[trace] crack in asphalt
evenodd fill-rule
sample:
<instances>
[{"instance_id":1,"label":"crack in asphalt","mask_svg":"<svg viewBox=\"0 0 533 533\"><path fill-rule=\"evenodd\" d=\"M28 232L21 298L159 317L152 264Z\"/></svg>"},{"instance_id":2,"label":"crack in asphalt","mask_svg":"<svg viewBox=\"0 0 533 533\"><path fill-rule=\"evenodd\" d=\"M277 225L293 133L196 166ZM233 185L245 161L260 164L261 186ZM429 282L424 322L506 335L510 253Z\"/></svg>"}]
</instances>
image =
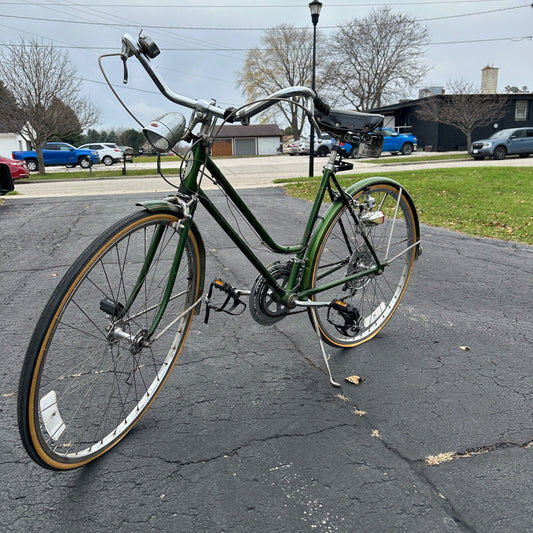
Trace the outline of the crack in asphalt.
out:
<instances>
[{"instance_id":1,"label":"crack in asphalt","mask_svg":"<svg viewBox=\"0 0 533 533\"><path fill-rule=\"evenodd\" d=\"M177 460L173 460L158 456L157 458L162 462L185 467L206 464L237 455L240 451L256 444L261 444L280 439L287 438L304 438L320 434L345 427L352 427L352 424L344 423L323 428L319 430L309 432L277 434L261 438L251 439L235 447L231 450L209 457L185 462ZM150 454L149 458L154 458L154 456Z\"/></svg>"},{"instance_id":2,"label":"crack in asphalt","mask_svg":"<svg viewBox=\"0 0 533 533\"><path fill-rule=\"evenodd\" d=\"M504 449L515 448L526 449L533 446L533 440L524 443L502 442L491 445L484 445L473 448L469 448L463 451L449 452L442 453L435 455L426 457L425 462L427 466L437 466L445 462L449 462L457 459L466 458L497 451Z\"/></svg>"},{"instance_id":3,"label":"crack in asphalt","mask_svg":"<svg viewBox=\"0 0 533 533\"><path fill-rule=\"evenodd\" d=\"M384 447L391 452L407 465L410 469L431 491L433 495L435 503L444 510L453 521L463 530L467 532L476 532L475 527L466 521L452 503L438 488L436 483L432 482L426 474L426 469L429 465L427 459L411 459L402 454L400 450L391 444L387 442L375 427L371 419L366 412L361 410L349 397L344 394L344 388L341 386L341 393L336 395L343 402L349 404L352 409L353 414L357 415L363 418L363 423L368 429L371 435L376 437L376 440L381 441ZM533 441L529 441L521 444L517 443L506 442L474 448L470 448L460 452L453 452L451 460L462 458L466 458L503 449L515 448L518 449L525 449L533 446ZM301 355L301 357L314 367L326 374L325 369L303 353L293 344L294 349ZM291 341L290 336L286 335L287 342ZM283 331L278 331L278 334L283 335Z\"/></svg>"}]
</instances>

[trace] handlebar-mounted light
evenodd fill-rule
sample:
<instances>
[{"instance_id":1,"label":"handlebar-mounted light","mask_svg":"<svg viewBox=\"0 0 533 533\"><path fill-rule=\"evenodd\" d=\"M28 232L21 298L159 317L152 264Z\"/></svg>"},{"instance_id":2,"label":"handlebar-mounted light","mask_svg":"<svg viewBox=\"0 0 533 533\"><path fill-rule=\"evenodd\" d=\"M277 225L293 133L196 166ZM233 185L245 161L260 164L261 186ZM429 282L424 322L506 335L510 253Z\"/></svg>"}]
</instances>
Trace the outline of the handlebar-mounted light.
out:
<instances>
[{"instance_id":1,"label":"handlebar-mounted light","mask_svg":"<svg viewBox=\"0 0 533 533\"><path fill-rule=\"evenodd\" d=\"M146 125L143 129L143 133L148 141L157 152L168 152L181 140L186 129L186 118L180 113L176 112L172 112L160 116Z\"/></svg>"},{"instance_id":2,"label":"handlebar-mounted light","mask_svg":"<svg viewBox=\"0 0 533 533\"><path fill-rule=\"evenodd\" d=\"M145 34L141 31L138 40L139 47L143 54L149 58L152 59L156 57L160 54L160 50L157 45L149 35Z\"/></svg>"}]
</instances>

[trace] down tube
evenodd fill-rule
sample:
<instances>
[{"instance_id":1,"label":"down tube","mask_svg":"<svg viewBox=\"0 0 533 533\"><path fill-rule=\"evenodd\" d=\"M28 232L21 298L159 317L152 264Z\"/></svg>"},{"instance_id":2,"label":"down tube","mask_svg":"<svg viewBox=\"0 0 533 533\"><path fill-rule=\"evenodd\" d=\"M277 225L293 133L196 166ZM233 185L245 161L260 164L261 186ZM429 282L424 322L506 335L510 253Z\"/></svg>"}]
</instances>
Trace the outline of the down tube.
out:
<instances>
[{"instance_id":1,"label":"down tube","mask_svg":"<svg viewBox=\"0 0 533 533\"><path fill-rule=\"evenodd\" d=\"M255 268L268 282L275 292L277 297L281 299L285 296L285 291L280 287L275 279L263 264L260 259L256 256L250 248L204 193L200 190L199 199L203 206L235 244ZM287 251L282 253L291 253Z\"/></svg>"}]
</instances>

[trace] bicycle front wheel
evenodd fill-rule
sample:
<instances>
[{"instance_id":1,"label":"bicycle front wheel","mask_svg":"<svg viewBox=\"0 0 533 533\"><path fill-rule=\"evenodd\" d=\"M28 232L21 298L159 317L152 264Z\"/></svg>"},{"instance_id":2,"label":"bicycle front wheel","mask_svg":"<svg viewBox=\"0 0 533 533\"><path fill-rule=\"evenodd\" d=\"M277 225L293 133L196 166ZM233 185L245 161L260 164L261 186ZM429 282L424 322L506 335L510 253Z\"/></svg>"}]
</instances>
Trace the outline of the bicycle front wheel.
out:
<instances>
[{"instance_id":1,"label":"bicycle front wheel","mask_svg":"<svg viewBox=\"0 0 533 533\"><path fill-rule=\"evenodd\" d=\"M335 281L362 273L359 277L322 291L314 297L321 301L336 302L328 307L317 308L318 325L323 339L331 345L346 348L356 346L373 338L383 327L395 311L404 293L409 280L416 255L416 241L418 237L418 221L411 202L402 187L392 182L385 181L361 188L353 193L352 210L345 206L339 207L338 211L331 219L318 246L312 268L311 287L334 285ZM383 266L383 271L364 274L378 266L378 260ZM359 224L355 219L353 212L357 213Z\"/></svg>"},{"instance_id":2,"label":"bicycle front wheel","mask_svg":"<svg viewBox=\"0 0 533 533\"><path fill-rule=\"evenodd\" d=\"M120 441L142 417L164 384L183 347L201 291L200 254L199 244L193 232L188 233L174 284L167 287L171 272L176 271L176 251L181 232L180 219L172 212L151 213L144 211L127 217L110 228L92 243L68 271L47 304L33 334L22 369L18 400L18 420L22 441L31 458L44 467L62 470L76 468L100 456ZM170 296L164 314L161 305L164 295Z\"/></svg>"}]
</instances>

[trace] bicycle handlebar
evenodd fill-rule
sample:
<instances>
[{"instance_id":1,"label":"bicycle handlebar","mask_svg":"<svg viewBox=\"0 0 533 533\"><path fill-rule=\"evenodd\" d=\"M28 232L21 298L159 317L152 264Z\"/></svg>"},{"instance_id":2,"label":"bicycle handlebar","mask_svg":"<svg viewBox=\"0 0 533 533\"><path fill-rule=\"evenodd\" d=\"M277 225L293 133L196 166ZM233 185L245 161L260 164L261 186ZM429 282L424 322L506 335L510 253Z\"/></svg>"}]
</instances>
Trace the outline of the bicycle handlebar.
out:
<instances>
[{"instance_id":1,"label":"bicycle handlebar","mask_svg":"<svg viewBox=\"0 0 533 533\"><path fill-rule=\"evenodd\" d=\"M302 96L313 101L315 109L324 114L329 114L330 106L311 89L303 86L293 86L278 91L258 102L245 106L238 111L233 108L224 109L210 102L192 99L178 94L171 90L162 78L153 68L149 59L155 57L159 54L159 50L153 41L146 36L140 36L138 41L129 34L124 34L122 38L122 49L120 54L124 64L124 83L127 83L127 71L126 62L129 57L135 56L139 61L162 94L171 101L202 113L210 114L233 123L236 119L246 125L252 117L270 107L280 100L298 96ZM314 121L312 113L308 112L309 118Z\"/></svg>"}]
</instances>

